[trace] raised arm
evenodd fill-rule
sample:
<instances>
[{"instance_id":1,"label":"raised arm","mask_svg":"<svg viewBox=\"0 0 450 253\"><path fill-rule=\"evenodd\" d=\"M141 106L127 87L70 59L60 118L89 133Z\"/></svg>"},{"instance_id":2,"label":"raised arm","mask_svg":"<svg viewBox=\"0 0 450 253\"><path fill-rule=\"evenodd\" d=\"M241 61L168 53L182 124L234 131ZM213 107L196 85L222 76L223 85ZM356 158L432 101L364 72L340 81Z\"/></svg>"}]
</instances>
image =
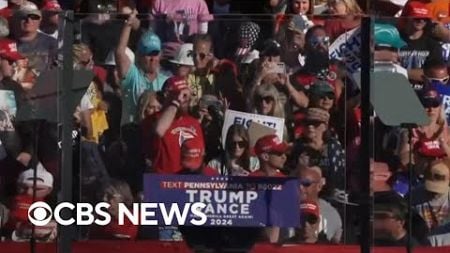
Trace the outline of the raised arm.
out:
<instances>
[{"instance_id":1,"label":"raised arm","mask_svg":"<svg viewBox=\"0 0 450 253\"><path fill-rule=\"evenodd\" d=\"M165 134L172 124L181 106L187 103L189 103L188 99L190 92L188 89L185 89L180 92L177 98L171 100L170 104L166 107L162 113L160 118L157 120L154 131L158 136L162 138Z\"/></svg>"},{"instance_id":2,"label":"raised arm","mask_svg":"<svg viewBox=\"0 0 450 253\"><path fill-rule=\"evenodd\" d=\"M135 9L130 15L130 17L126 20L120 35L119 43L116 49L115 54L115 59L118 70L119 77L122 79L125 78L132 64L126 53L126 50L128 43L130 35L132 29L139 26L139 20L136 18L137 12Z\"/></svg>"}]
</instances>

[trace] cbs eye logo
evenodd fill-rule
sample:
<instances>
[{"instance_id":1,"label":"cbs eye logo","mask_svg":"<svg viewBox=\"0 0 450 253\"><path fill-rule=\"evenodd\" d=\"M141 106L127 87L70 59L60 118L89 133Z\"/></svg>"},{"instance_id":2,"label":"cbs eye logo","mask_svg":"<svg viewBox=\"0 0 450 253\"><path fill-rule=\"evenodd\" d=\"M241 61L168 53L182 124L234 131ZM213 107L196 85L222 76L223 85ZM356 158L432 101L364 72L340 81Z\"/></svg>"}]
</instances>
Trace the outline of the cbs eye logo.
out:
<instances>
[{"instance_id":1,"label":"cbs eye logo","mask_svg":"<svg viewBox=\"0 0 450 253\"><path fill-rule=\"evenodd\" d=\"M44 202L35 202L29 207L28 212L28 218L30 222L36 226L44 226L48 224L52 218L52 210L48 204Z\"/></svg>"}]
</instances>

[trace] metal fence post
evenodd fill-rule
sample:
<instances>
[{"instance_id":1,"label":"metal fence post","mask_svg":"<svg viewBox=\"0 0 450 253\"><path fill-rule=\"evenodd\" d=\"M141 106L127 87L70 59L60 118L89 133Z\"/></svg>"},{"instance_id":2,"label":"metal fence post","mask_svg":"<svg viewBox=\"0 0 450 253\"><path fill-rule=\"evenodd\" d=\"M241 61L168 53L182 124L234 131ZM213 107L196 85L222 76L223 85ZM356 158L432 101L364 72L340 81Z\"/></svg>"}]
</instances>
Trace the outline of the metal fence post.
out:
<instances>
[{"instance_id":1,"label":"metal fence post","mask_svg":"<svg viewBox=\"0 0 450 253\"><path fill-rule=\"evenodd\" d=\"M59 123L62 124L62 146L61 144L62 154L60 172L61 188L58 197L58 203L65 202L72 202L72 182L73 178L72 157L72 116L73 112L71 111L73 98L71 92L73 84L73 56L72 49L74 38L74 15L73 11L65 11L63 14L64 33L63 48L63 65L62 69L59 73L62 75L62 79L58 78L58 88L59 92L58 103L59 107L58 112ZM57 252L62 253L71 253L72 240L74 239L74 226L64 226L58 225L58 239ZM62 212L62 217L71 217L71 211L66 208Z\"/></svg>"},{"instance_id":2,"label":"metal fence post","mask_svg":"<svg viewBox=\"0 0 450 253\"><path fill-rule=\"evenodd\" d=\"M371 105L370 101L371 91L371 66L372 62L371 45L372 21L371 17L363 17L361 27L361 108L362 113L361 130L361 173L360 184L361 190L360 213L360 245L362 253L367 253L371 252L372 232L372 223L371 221L372 205L370 190L370 166L371 150L370 145L373 145L371 134L372 136L370 117L371 119Z\"/></svg>"}]
</instances>

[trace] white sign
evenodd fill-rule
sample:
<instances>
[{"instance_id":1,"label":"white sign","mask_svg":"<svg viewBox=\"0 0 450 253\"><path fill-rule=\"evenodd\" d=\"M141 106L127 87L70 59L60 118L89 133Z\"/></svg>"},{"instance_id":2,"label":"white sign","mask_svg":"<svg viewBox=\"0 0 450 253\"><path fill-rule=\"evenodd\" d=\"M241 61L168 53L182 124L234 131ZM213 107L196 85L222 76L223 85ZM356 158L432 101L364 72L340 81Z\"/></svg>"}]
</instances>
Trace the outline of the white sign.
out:
<instances>
[{"instance_id":1,"label":"white sign","mask_svg":"<svg viewBox=\"0 0 450 253\"><path fill-rule=\"evenodd\" d=\"M350 73L355 73L361 66L360 56L361 42L361 32L360 27L357 27L341 35L330 45L329 50L329 55L330 59L338 59L344 61L346 65L347 69Z\"/></svg>"},{"instance_id":2,"label":"white sign","mask_svg":"<svg viewBox=\"0 0 450 253\"><path fill-rule=\"evenodd\" d=\"M269 116L254 114L231 110L227 110L225 113L223 129L222 130L222 135L223 145L225 145L226 136L228 131L229 127L234 124L239 124L243 125L248 129L252 121L272 128L276 130L277 136L281 139L283 139L284 123L284 118L281 118Z\"/></svg>"}]
</instances>

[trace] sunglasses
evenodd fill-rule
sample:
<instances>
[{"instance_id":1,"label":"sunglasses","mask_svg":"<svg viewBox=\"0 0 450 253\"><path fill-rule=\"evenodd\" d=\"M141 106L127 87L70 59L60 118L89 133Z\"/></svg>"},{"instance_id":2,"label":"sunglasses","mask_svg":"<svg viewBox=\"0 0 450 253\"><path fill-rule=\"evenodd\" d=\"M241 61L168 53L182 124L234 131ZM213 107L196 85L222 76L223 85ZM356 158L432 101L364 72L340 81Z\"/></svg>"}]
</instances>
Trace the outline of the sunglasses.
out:
<instances>
[{"instance_id":1,"label":"sunglasses","mask_svg":"<svg viewBox=\"0 0 450 253\"><path fill-rule=\"evenodd\" d=\"M443 78L435 78L429 77L425 77L427 81L431 83L433 82L437 82L445 84L447 84L450 79L450 76L447 76Z\"/></svg>"},{"instance_id":2,"label":"sunglasses","mask_svg":"<svg viewBox=\"0 0 450 253\"><path fill-rule=\"evenodd\" d=\"M236 148L234 147L242 148L246 147L247 143L248 142L242 141L234 141L230 143L230 148Z\"/></svg>"},{"instance_id":3,"label":"sunglasses","mask_svg":"<svg viewBox=\"0 0 450 253\"><path fill-rule=\"evenodd\" d=\"M317 216L313 215L307 215L304 217L304 221L307 223L312 224L316 224L319 220L319 218Z\"/></svg>"},{"instance_id":4,"label":"sunglasses","mask_svg":"<svg viewBox=\"0 0 450 253\"><path fill-rule=\"evenodd\" d=\"M154 56L158 56L160 53L160 51L152 51L150 52L145 54L145 56L153 57Z\"/></svg>"},{"instance_id":5,"label":"sunglasses","mask_svg":"<svg viewBox=\"0 0 450 253\"><path fill-rule=\"evenodd\" d=\"M23 17L22 16L22 20L27 20L29 19L34 20L36 21L41 19L42 18L38 15L34 14L29 14L27 15Z\"/></svg>"},{"instance_id":6,"label":"sunglasses","mask_svg":"<svg viewBox=\"0 0 450 253\"><path fill-rule=\"evenodd\" d=\"M303 122L304 126L308 126L319 127L322 123L323 125L323 122L314 120L308 120Z\"/></svg>"},{"instance_id":7,"label":"sunglasses","mask_svg":"<svg viewBox=\"0 0 450 253\"><path fill-rule=\"evenodd\" d=\"M314 184L318 183L318 181L312 181L308 179L304 179L300 180L300 185L306 188L307 188Z\"/></svg>"},{"instance_id":8,"label":"sunglasses","mask_svg":"<svg viewBox=\"0 0 450 253\"><path fill-rule=\"evenodd\" d=\"M311 36L310 42L311 44L314 48L319 46L322 45L327 46L328 48L330 40L328 36L313 36L312 38Z\"/></svg>"},{"instance_id":9,"label":"sunglasses","mask_svg":"<svg viewBox=\"0 0 450 253\"><path fill-rule=\"evenodd\" d=\"M424 107L425 108L436 108L440 106L441 104L441 102L437 100L426 100L422 102L422 104Z\"/></svg>"},{"instance_id":10,"label":"sunglasses","mask_svg":"<svg viewBox=\"0 0 450 253\"><path fill-rule=\"evenodd\" d=\"M273 151L268 153L271 155L280 156L282 156L286 153L278 151L277 151Z\"/></svg>"},{"instance_id":11,"label":"sunglasses","mask_svg":"<svg viewBox=\"0 0 450 253\"><path fill-rule=\"evenodd\" d=\"M327 99L332 100L336 99L335 98L335 95L332 93L326 93L328 94L324 94L318 97L321 99L329 98Z\"/></svg>"},{"instance_id":12,"label":"sunglasses","mask_svg":"<svg viewBox=\"0 0 450 253\"><path fill-rule=\"evenodd\" d=\"M256 100L255 98L257 104L259 104L263 102L263 101L267 104L268 104L274 101L274 98L271 96L266 96L262 97L258 96L257 98L256 96Z\"/></svg>"}]
</instances>

